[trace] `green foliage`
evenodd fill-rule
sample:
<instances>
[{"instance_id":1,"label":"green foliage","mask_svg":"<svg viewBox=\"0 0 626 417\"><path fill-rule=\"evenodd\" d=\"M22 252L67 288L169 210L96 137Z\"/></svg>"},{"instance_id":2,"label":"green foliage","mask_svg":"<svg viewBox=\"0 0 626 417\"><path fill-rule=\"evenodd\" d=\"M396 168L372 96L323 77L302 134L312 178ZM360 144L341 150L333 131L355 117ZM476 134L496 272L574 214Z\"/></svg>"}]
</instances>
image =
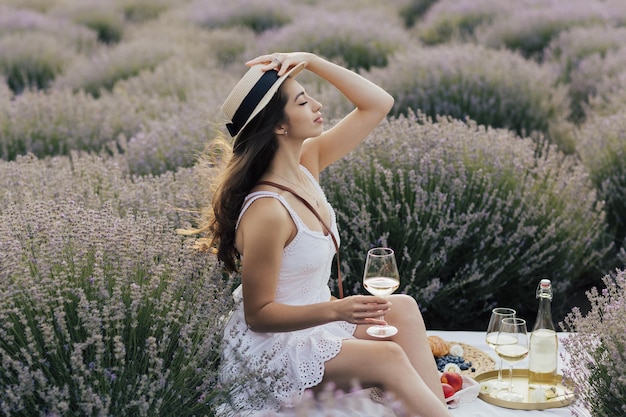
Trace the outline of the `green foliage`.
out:
<instances>
[{"instance_id":1,"label":"green foliage","mask_svg":"<svg viewBox=\"0 0 626 417\"><path fill-rule=\"evenodd\" d=\"M442 119L436 124L422 118L416 121L401 118L381 127L365 145L343 161L331 167L323 179L325 190L337 208L342 242L341 253L347 288L359 292L364 254L371 246L388 245L396 250L402 279L401 290L417 298L429 326L443 329L480 328L494 305L503 302L517 309L521 316L534 314L534 288L537 277L550 276L561 291L576 283L586 270L591 269L606 251L601 242L604 215L596 206L595 194L582 166L551 148L540 149L531 141L514 137L510 132L480 129L474 124Z\"/></svg>"}]
</instances>

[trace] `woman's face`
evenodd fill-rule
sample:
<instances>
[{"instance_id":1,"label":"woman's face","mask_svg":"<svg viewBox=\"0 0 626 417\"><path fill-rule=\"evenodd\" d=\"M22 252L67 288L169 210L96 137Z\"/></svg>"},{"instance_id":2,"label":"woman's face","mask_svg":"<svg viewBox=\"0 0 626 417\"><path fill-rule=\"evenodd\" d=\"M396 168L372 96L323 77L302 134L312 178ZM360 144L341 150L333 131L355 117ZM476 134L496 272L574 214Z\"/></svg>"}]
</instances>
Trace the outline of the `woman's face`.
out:
<instances>
[{"instance_id":1,"label":"woman's face","mask_svg":"<svg viewBox=\"0 0 626 417\"><path fill-rule=\"evenodd\" d=\"M321 134L323 130L323 119L320 112L322 108L322 104L309 96L301 85L293 79L289 78L284 83L282 87L283 91L287 98L287 102L285 106L285 113L288 120L280 126L288 132L288 136L294 138L300 138L304 139L317 136Z\"/></svg>"}]
</instances>

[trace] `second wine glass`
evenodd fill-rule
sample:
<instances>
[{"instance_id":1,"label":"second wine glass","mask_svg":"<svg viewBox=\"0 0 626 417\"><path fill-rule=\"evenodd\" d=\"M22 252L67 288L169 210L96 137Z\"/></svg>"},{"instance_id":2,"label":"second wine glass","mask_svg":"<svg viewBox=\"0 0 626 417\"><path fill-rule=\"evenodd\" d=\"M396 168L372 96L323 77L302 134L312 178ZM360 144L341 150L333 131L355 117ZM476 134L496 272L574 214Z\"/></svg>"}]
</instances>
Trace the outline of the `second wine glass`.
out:
<instances>
[{"instance_id":1,"label":"second wine glass","mask_svg":"<svg viewBox=\"0 0 626 417\"><path fill-rule=\"evenodd\" d=\"M509 366L509 381L508 390L498 393L497 397L506 401L520 402L524 399L524 395L513 391L513 364L523 360L529 354L529 348L526 321L520 318L506 318L502 320L500 332L498 334L495 350L498 356L508 362Z\"/></svg>"},{"instance_id":2,"label":"second wine glass","mask_svg":"<svg viewBox=\"0 0 626 417\"><path fill-rule=\"evenodd\" d=\"M365 288L370 294L383 297L393 293L399 286L399 274L393 249L389 248L373 248L368 251L365 265L363 283ZM376 325L368 327L367 332L370 336L383 338L395 335L398 331L396 327L388 325Z\"/></svg>"}]
</instances>

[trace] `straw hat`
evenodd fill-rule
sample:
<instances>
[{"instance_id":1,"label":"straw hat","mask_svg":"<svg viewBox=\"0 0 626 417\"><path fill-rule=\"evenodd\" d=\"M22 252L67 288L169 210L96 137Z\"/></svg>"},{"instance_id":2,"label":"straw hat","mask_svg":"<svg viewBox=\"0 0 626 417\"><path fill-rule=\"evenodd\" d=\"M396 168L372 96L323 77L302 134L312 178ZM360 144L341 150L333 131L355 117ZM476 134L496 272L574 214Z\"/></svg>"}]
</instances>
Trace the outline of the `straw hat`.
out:
<instances>
[{"instance_id":1,"label":"straw hat","mask_svg":"<svg viewBox=\"0 0 626 417\"><path fill-rule=\"evenodd\" d=\"M306 67L304 62L296 65L279 78L277 70L262 71L262 64L252 66L240 80L233 89L222 105L222 110L231 122L225 125L232 137L236 136L269 102L280 86L289 76L294 77Z\"/></svg>"}]
</instances>

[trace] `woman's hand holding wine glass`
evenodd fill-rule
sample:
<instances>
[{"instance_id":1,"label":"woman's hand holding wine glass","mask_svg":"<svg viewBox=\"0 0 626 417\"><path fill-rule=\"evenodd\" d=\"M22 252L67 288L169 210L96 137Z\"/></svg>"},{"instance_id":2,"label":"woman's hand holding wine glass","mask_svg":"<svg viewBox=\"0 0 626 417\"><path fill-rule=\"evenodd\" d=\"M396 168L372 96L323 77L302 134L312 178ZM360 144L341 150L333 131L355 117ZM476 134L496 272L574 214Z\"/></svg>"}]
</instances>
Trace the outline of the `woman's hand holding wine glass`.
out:
<instances>
[{"instance_id":1,"label":"woman's hand holding wine glass","mask_svg":"<svg viewBox=\"0 0 626 417\"><path fill-rule=\"evenodd\" d=\"M383 297L393 293L399 286L399 273L396 262L394 250L388 248L373 248L368 251L365 266L363 282L365 288L370 294ZM389 337L394 335L399 331L394 326L386 325L385 326L377 325L368 328L367 333L374 337Z\"/></svg>"}]
</instances>

